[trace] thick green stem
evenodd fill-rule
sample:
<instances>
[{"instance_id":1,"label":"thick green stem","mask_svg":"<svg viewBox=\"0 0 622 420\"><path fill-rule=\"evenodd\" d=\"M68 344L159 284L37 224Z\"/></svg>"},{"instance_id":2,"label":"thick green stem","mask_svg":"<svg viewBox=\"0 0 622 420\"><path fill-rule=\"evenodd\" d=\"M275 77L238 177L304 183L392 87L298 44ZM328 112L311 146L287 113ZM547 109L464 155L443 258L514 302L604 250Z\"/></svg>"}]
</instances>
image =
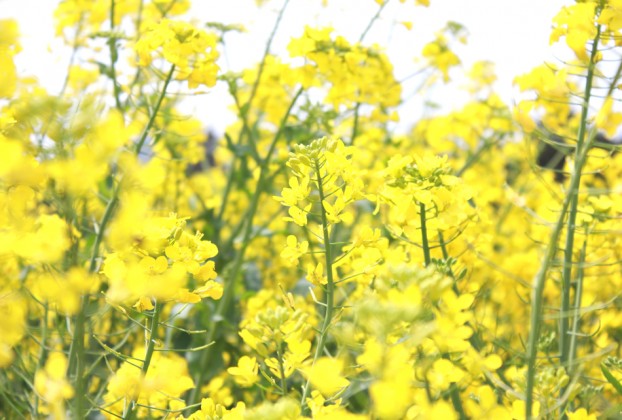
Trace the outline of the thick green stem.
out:
<instances>
[{"instance_id":1,"label":"thick green stem","mask_svg":"<svg viewBox=\"0 0 622 420\"><path fill-rule=\"evenodd\" d=\"M560 361L563 366L568 361L570 340L569 333L570 287L572 275L574 240L576 219L578 203L578 188L579 184L577 181L577 187L569 189L568 193L571 197L570 210L566 228L566 236L564 258L564 262L562 274L562 293L560 325ZM575 152L575 161L579 161L580 155L583 151L587 130L588 111L593 79L595 65L594 60L598 45L599 38L598 35L594 41L591 60L589 65L586 83L584 103L583 103L577 144ZM581 177L581 168L577 167L578 176ZM587 145L585 152L586 153L590 145ZM600 34L600 26L597 33Z\"/></svg>"},{"instance_id":2,"label":"thick green stem","mask_svg":"<svg viewBox=\"0 0 622 420\"><path fill-rule=\"evenodd\" d=\"M326 211L323 205L325 197L319 161L315 160L315 170L317 179L323 236L327 282L325 292L325 309L324 316L318 339L317 345L312 364L314 365L323 352L329 329L333 319L335 281L334 283L332 263L333 263L329 227ZM303 392L301 399L301 405L304 409L306 405L306 399L309 392L311 378L309 377L304 385Z\"/></svg>"},{"instance_id":3,"label":"thick green stem","mask_svg":"<svg viewBox=\"0 0 622 420\"><path fill-rule=\"evenodd\" d=\"M546 277L551 264L554 259L558 249L558 242L564 227L564 222L568 213L566 249L564 269L562 284L562 295L569 293L572 245L574 241L573 231L576 219L578 190L582 174L582 170L594 137L586 137L587 127L587 116L594 74L595 62L600 36L600 26L597 26L597 34L593 43L586 81L579 134L575 158L575 168L572 174L569 186L569 191L564 200L560 214L550 238L543 262L534 280L531 303L531 318L527 352L526 405L526 419L531 420L534 401L534 391L537 354L537 347L542 319L543 295ZM561 328L565 337L560 339L560 348L565 351L568 327L567 328L567 317L565 330L563 322ZM568 312L569 306L569 298L562 297L562 315Z\"/></svg>"},{"instance_id":4,"label":"thick green stem","mask_svg":"<svg viewBox=\"0 0 622 420\"><path fill-rule=\"evenodd\" d=\"M455 383L451 385L450 392L450 397L454 408L458 414L460 420L465 420L468 418L466 415L461 402L460 394L458 386Z\"/></svg>"},{"instance_id":5,"label":"thick green stem","mask_svg":"<svg viewBox=\"0 0 622 420\"><path fill-rule=\"evenodd\" d=\"M155 344L157 340L157 331L159 323L159 318L163 307L163 303L157 302L153 311L149 329L149 337L145 354L145 358L141 370L142 377L146 376L151 363L151 361L155 348ZM133 399L130 403L128 410L123 418L125 420L130 420L136 418L138 407L136 407L136 400Z\"/></svg>"}]
</instances>

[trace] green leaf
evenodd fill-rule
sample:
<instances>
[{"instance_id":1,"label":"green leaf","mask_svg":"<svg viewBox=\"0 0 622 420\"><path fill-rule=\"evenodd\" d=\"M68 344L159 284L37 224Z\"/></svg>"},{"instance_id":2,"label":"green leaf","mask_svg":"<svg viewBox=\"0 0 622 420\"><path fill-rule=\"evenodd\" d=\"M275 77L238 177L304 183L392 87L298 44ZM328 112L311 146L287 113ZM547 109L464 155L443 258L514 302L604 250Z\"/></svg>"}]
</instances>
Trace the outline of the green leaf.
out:
<instances>
[{"instance_id":1,"label":"green leaf","mask_svg":"<svg viewBox=\"0 0 622 420\"><path fill-rule=\"evenodd\" d=\"M604 363L601 363L601 370L603 374L608 381L616 390L621 396L622 394L622 385L613 375L610 371L605 365Z\"/></svg>"}]
</instances>

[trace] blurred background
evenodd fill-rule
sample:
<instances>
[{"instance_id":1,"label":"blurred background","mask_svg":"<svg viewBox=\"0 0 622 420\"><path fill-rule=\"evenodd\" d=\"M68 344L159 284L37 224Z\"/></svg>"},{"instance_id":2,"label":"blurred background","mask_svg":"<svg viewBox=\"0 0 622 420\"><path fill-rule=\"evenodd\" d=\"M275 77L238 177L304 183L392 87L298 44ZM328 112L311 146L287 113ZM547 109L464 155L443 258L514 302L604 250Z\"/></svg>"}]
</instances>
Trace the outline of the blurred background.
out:
<instances>
[{"instance_id":1,"label":"blurred background","mask_svg":"<svg viewBox=\"0 0 622 420\"><path fill-rule=\"evenodd\" d=\"M475 61L488 60L494 62L497 75L496 92L511 105L518 95L512 85L513 78L546 61L555 63L568 57L567 49L562 43L549 48L551 20L565 4L572 4L567 0L532 0L510 1L488 0L432 0L429 7L416 6L414 0L403 2L391 0L382 10L364 39L364 44L382 44L393 64L397 81L409 78L404 85L403 96L405 102L400 108L400 119L396 131L406 131L423 115L425 104L433 104L443 111L451 110L466 102L468 95L463 89L465 82L462 71L452 71L450 83L425 91L425 100L409 100L422 82L420 78L412 77L422 65L415 61L425 44L450 21L462 24L466 30L466 44L453 43L452 48L462 61L462 70L468 70ZM0 0L0 19L15 18L19 21L23 51L15 59L21 75L34 75L52 93L60 90L70 58L70 49L63 45L62 40L55 37L53 15L59 0ZM283 0L264 1L261 11L254 0L202 0L194 2L188 18L201 25L207 22L244 25L246 33L228 33L219 64L225 71L239 71L259 62ZM288 55L286 48L290 38L302 35L305 25L334 27L334 34L342 35L352 42L358 39L381 7L373 0L293 0L288 6L273 44L272 52L285 59ZM209 91L185 98L182 110L196 116L217 133L222 133L227 125L236 119L228 107L233 103L222 82Z\"/></svg>"}]
</instances>

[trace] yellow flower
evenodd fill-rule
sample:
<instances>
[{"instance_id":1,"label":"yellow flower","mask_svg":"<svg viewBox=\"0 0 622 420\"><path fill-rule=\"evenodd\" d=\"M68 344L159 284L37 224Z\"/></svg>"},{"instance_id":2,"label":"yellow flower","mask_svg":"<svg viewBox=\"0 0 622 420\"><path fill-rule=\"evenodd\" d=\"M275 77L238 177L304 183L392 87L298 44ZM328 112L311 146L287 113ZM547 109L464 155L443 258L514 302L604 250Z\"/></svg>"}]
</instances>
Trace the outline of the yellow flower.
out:
<instances>
[{"instance_id":1,"label":"yellow flower","mask_svg":"<svg viewBox=\"0 0 622 420\"><path fill-rule=\"evenodd\" d=\"M295 265L298 263L298 259L307 252L309 245L307 241L298 242L297 238L293 235L289 235L287 238L286 246L283 250L280 255L283 258L291 265Z\"/></svg>"},{"instance_id":2,"label":"yellow flower","mask_svg":"<svg viewBox=\"0 0 622 420\"><path fill-rule=\"evenodd\" d=\"M445 390L453 383L460 381L465 376L465 372L456 366L451 361L444 359L439 359L434 362L431 370L428 373L427 377L430 383L430 385L441 390Z\"/></svg>"},{"instance_id":3,"label":"yellow flower","mask_svg":"<svg viewBox=\"0 0 622 420\"><path fill-rule=\"evenodd\" d=\"M594 22L597 4L594 2L582 2L572 5L563 7L553 20L554 24L550 39L551 44L557 41L563 36L565 36L567 45L573 50L579 59L587 61L588 57L586 46L587 42L595 37L597 30Z\"/></svg>"},{"instance_id":4,"label":"yellow flower","mask_svg":"<svg viewBox=\"0 0 622 420\"><path fill-rule=\"evenodd\" d=\"M597 418L596 414L588 414L587 410L584 408L580 408L573 412L569 412L567 413L568 417L569 420L596 420Z\"/></svg>"},{"instance_id":5,"label":"yellow flower","mask_svg":"<svg viewBox=\"0 0 622 420\"><path fill-rule=\"evenodd\" d=\"M166 410L170 403L178 399L185 392L195 386L189 374L187 364L185 359L173 353L154 352L147 375L143 375L139 366L137 366L135 360L141 360L145 354L145 348L137 347L132 353L132 361L123 362L111 378L107 385L104 400L108 405L107 410L118 415L122 414L130 400L136 400L141 407L138 411L138 418L145 418L151 410L144 407L154 407L159 410Z\"/></svg>"},{"instance_id":6,"label":"yellow flower","mask_svg":"<svg viewBox=\"0 0 622 420\"><path fill-rule=\"evenodd\" d=\"M370 387L370 395L374 405L374 412L379 419L394 419L403 418L405 412L412 403L412 386L409 382L398 380L387 379L374 382Z\"/></svg>"},{"instance_id":7,"label":"yellow flower","mask_svg":"<svg viewBox=\"0 0 622 420\"><path fill-rule=\"evenodd\" d=\"M322 357L317 360L314 365L301 369L302 373L310 382L312 386L320 392L323 396L328 397L332 396L343 389L348 386L350 382L342 375L343 367L343 362L337 359L326 357Z\"/></svg>"},{"instance_id":8,"label":"yellow flower","mask_svg":"<svg viewBox=\"0 0 622 420\"><path fill-rule=\"evenodd\" d=\"M215 62L218 57L218 53L216 49L216 37L185 22L162 19L159 23L150 22L146 24L144 30L134 48L139 56L139 65L148 66L153 61L153 54L157 49L165 60L176 66L178 72L176 78L180 80L188 80L189 87L193 88L201 84L212 87L216 82L216 76L219 69Z\"/></svg>"},{"instance_id":9,"label":"yellow flower","mask_svg":"<svg viewBox=\"0 0 622 420\"><path fill-rule=\"evenodd\" d=\"M324 275L323 263L319 262L315 266L312 264L307 264L307 280L313 284L317 286L318 285L327 285L327 279Z\"/></svg>"},{"instance_id":10,"label":"yellow flower","mask_svg":"<svg viewBox=\"0 0 622 420\"><path fill-rule=\"evenodd\" d=\"M40 395L43 400L45 405L44 412L51 414L54 418L61 419L65 419L65 413L64 402L74 396L74 390L66 378L67 366L67 361L65 355L59 352L52 352L48 357L43 370L38 370L35 375L35 386L36 392Z\"/></svg>"},{"instance_id":11,"label":"yellow flower","mask_svg":"<svg viewBox=\"0 0 622 420\"><path fill-rule=\"evenodd\" d=\"M525 401L521 400L515 400L512 404L512 419L520 420L525 418L526 406ZM532 414L535 418L539 415L540 409L540 404L537 400L533 404Z\"/></svg>"},{"instance_id":12,"label":"yellow flower","mask_svg":"<svg viewBox=\"0 0 622 420\"><path fill-rule=\"evenodd\" d=\"M235 367L231 367L227 369L228 373L233 376L237 384L243 387L249 387L253 385L260 380L258 373L259 367L257 363L256 358L251 358L247 356L242 356L238 361L238 365Z\"/></svg>"}]
</instances>

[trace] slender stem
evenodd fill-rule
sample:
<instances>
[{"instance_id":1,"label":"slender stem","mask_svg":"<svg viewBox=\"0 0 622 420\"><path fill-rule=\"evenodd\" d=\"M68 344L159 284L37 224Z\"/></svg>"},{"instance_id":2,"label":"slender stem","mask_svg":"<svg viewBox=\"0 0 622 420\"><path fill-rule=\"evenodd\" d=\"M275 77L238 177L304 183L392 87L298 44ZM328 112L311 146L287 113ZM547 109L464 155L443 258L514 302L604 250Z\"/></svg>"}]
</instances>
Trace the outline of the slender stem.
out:
<instances>
[{"instance_id":1,"label":"slender stem","mask_svg":"<svg viewBox=\"0 0 622 420\"><path fill-rule=\"evenodd\" d=\"M172 78L175 68L174 63L171 67L166 79L165 80L164 85L148 122L142 134L140 139L137 144L135 150L136 155L139 155L141 150L152 127L154 123L166 93L167 88Z\"/></svg>"},{"instance_id":2,"label":"slender stem","mask_svg":"<svg viewBox=\"0 0 622 420\"><path fill-rule=\"evenodd\" d=\"M288 391L283 361L282 348L281 350L282 344L279 344L279 345L277 349L277 358L279 365L279 370L281 378L281 388L282 394L283 396L287 395Z\"/></svg>"},{"instance_id":3,"label":"slender stem","mask_svg":"<svg viewBox=\"0 0 622 420\"><path fill-rule=\"evenodd\" d=\"M320 206L325 258L327 283L325 291L325 309L323 322L321 327L317 345L312 364L314 365L322 353L324 348L329 329L333 319L335 281L334 283L332 263L333 263L329 229L329 225L325 208L322 204L325 198L319 161L316 159L315 164ZM306 399L309 392L311 378L309 377L305 383L301 400L301 407L306 408Z\"/></svg>"},{"instance_id":4,"label":"slender stem","mask_svg":"<svg viewBox=\"0 0 622 420\"><path fill-rule=\"evenodd\" d=\"M74 410L77 418L82 418L85 392L84 383L85 354L84 341L85 337L86 309L86 304L88 300L88 296L82 296L79 312L76 315L74 331L70 348L68 372L73 372L75 369L75 391Z\"/></svg>"},{"instance_id":5,"label":"slender stem","mask_svg":"<svg viewBox=\"0 0 622 420\"><path fill-rule=\"evenodd\" d=\"M455 383L450 386L450 397L454 408L458 414L460 420L465 420L468 418L465 413L461 400L458 386Z\"/></svg>"},{"instance_id":6,"label":"slender stem","mask_svg":"<svg viewBox=\"0 0 622 420\"><path fill-rule=\"evenodd\" d=\"M110 13L109 17L110 23L110 34L108 42L109 46L110 54L110 77L112 81L113 85L113 94L115 101L116 108L123 113L123 108L120 99L120 91L116 75L116 70L115 66L118 58L118 53L116 47L116 35L114 35L115 22L114 18L115 12L115 0L111 0L110 5Z\"/></svg>"},{"instance_id":7,"label":"slender stem","mask_svg":"<svg viewBox=\"0 0 622 420\"><path fill-rule=\"evenodd\" d=\"M155 344L157 340L157 331L159 323L159 318L163 307L163 303L157 301L152 316L149 331L149 337L146 350L145 357L141 370L143 377L147 374L155 348ZM128 410L124 416L124 420L130 420L136 418L138 408L136 405L136 400L132 399L129 405Z\"/></svg>"},{"instance_id":8,"label":"slender stem","mask_svg":"<svg viewBox=\"0 0 622 420\"><path fill-rule=\"evenodd\" d=\"M566 236L564 258L564 263L562 273L562 288L560 320L560 361L563 366L567 362L569 355L569 342L570 337L568 333L569 329L570 293L572 273L575 228L578 203L578 188L579 184L577 182L577 186L570 189L568 193L571 197L569 215L566 228ZM577 144L575 154L575 161L578 161L583 150L587 129L588 110L593 79L594 63L592 57L588 70L585 92L585 101L583 104ZM592 56L596 54L598 43L598 36L593 44ZM580 177L581 168L576 168ZM600 27L597 33L600 34Z\"/></svg>"},{"instance_id":9,"label":"slender stem","mask_svg":"<svg viewBox=\"0 0 622 420\"><path fill-rule=\"evenodd\" d=\"M360 115L359 116L361 103L357 102L354 109L354 118L351 136L350 146L353 146L356 138L358 134L358 130Z\"/></svg>"},{"instance_id":10,"label":"slender stem","mask_svg":"<svg viewBox=\"0 0 622 420\"><path fill-rule=\"evenodd\" d=\"M38 372L42 369L44 361L47 356L47 349L46 345L47 335L47 328L49 312L49 307L47 302L43 303L44 311L43 318L41 321L41 326L40 349L38 357L37 365L35 371ZM35 391L34 396L34 412L38 414L38 408L39 398L37 393Z\"/></svg>"},{"instance_id":11,"label":"slender stem","mask_svg":"<svg viewBox=\"0 0 622 420\"><path fill-rule=\"evenodd\" d=\"M154 350L157 337L157 330L159 323L159 318L163 307L163 303L157 302L154 309L150 325L149 338L145 358L141 371L145 376L148 371Z\"/></svg>"},{"instance_id":12,"label":"slender stem","mask_svg":"<svg viewBox=\"0 0 622 420\"><path fill-rule=\"evenodd\" d=\"M426 211L424 203L420 203L420 218L422 241L422 248L424 255L424 261L426 268L431 262L430 250L427 233L426 220Z\"/></svg>"},{"instance_id":13,"label":"slender stem","mask_svg":"<svg viewBox=\"0 0 622 420\"><path fill-rule=\"evenodd\" d=\"M285 11L290 1L291 0L285 0L280 10L270 35L266 44L262 60L259 67L257 77L254 82L248 102L244 108L249 108L255 96L259 86L261 77L263 73L265 67L266 59L270 52L271 46ZM243 116L245 119L245 112Z\"/></svg>"},{"instance_id":14,"label":"slender stem","mask_svg":"<svg viewBox=\"0 0 622 420\"><path fill-rule=\"evenodd\" d=\"M569 369L573 370L572 365L576 356L577 340L581 315L580 311L582 302L582 296L584 273L582 263L585 261L587 244L587 238L586 236L580 256L580 266L578 270L577 278L575 288L575 294L574 311L573 324L570 345L570 350L568 363Z\"/></svg>"},{"instance_id":15,"label":"slender stem","mask_svg":"<svg viewBox=\"0 0 622 420\"><path fill-rule=\"evenodd\" d=\"M579 264L577 272L575 290L575 298L573 310L573 322L570 336L569 351L567 365L567 369L570 377L576 370L574 363L576 356L577 342L579 330L581 314L582 296L583 282L584 274L583 263L585 262L587 245L587 228L586 230L586 238L583 244L580 254ZM568 401L564 401L564 403L560 409L560 413L565 414ZM567 391L568 387L567 385L560 393L560 395L564 395ZM570 403L570 409L572 409L572 403Z\"/></svg>"},{"instance_id":16,"label":"slender stem","mask_svg":"<svg viewBox=\"0 0 622 420\"><path fill-rule=\"evenodd\" d=\"M219 240L223 217L225 213L226 206L228 199L230 193L233 185L235 172L236 162L236 158L234 154L233 160L230 167L225 188L222 199L220 208L216 217L215 225L218 238L215 238L220 242Z\"/></svg>"},{"instance_id":17,"label":"slender stem","mask_svg":"<svg viewBox=\"0 0 622 420\"><path fill-rule=\"evenodd\" d=\"M360 43L362 42L377 19L379 18L382 11L386 6L389 2L389 0L385 0L379 7L376 13L372 18L365 29L364 30L361 34L358 41Z\"/></svg>"},{"instance_id":18,"label":"slender stem","mask_svg":"<svg viewBox=\"0 0 622 420\"><path fill-rule=\"evenodd\" d=\"M89 267L89 271L93 274L96 270L98 265L97 260L99 256L99 251L107 225L112 217L112 214L118 202L119 193L121 182L119 181L113 191L112 196L105 209L100 223L98 227L98 231L93 246Z\"/></svg>"},{"instance_id":19,"label":"slender stem","mask_svg":"<svg viewBox=\"0 0 622 420\"><path fill-rule=\"evenodd\" d=\"M594 40L586 80L586 85L582 107L581 126L579 132L575 169L572 174L569 187L569 192L564 199L559 217L552 232L542 264L535 278L532 292L530 328L527 349L527 366L525 415L527 420L532 419L532 413L534 402L534 391L537 354L537 346L539 338L542 317L541 316L543 305L543 295L546 277L558 249L558 241L563 229L565 217L572 203L574 203L568 222L569 227L574 227L576 215L576 205L575 196L578 192L583 167L590 147L594 140L594 136L589 136L585 139L587 123L587 114L595 66L595 58L601 31L600 24L597 28L597 34Z\"/></svg>"}]
</instances>

